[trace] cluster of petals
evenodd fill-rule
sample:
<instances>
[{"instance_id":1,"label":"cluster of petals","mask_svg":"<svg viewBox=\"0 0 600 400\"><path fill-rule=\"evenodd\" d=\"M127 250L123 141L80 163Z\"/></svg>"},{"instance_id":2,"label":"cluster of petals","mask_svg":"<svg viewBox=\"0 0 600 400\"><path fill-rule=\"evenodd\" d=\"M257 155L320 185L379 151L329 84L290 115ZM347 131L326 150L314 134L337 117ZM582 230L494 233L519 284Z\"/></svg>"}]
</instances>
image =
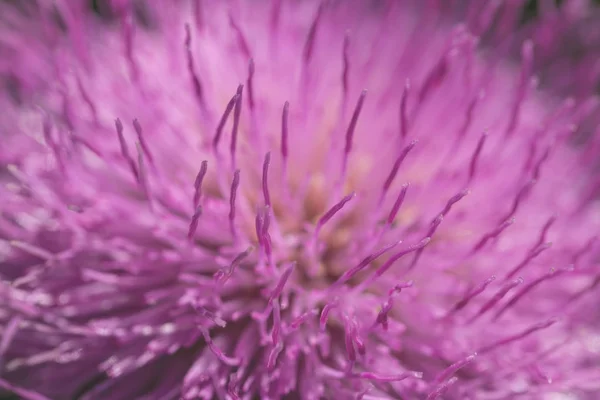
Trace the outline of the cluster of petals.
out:
<instances>
[{"instance_id":1,"label":"cluster of petals","mask_svg":"<svg viewBox=\"0 0 600 400\"><path fill-rule=\"evenodd\" d=\"M525 0L270 0L96 1L40 1L0 2L0 392L28 400L167 399L593 399L600 391L599 247L595 237L600 231L600 108L594 92L599 77L600 17L587 0L540 1L534 18L524 20Z\"/></svg>"}]
</instances>

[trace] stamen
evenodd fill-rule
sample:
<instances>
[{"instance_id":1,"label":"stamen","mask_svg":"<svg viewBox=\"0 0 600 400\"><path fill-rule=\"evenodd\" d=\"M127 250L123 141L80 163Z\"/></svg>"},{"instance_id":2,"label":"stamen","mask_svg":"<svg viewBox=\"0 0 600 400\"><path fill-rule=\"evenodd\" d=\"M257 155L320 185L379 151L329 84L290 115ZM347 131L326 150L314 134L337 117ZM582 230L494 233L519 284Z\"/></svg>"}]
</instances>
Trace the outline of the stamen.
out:
<instances>
[{"instance_id":1,"label":"stamen","mask_svg":"<svg viewBox=\"0 0 600 400\"><path fill-rule=\"evenodd\" d=\"M202 184L207 172L207 168L208 164L206 160L202 161L200 169L195 179L194 185L194 189L193 204L194 210L198 207L202 193Z\"/></svg>"},{"instance_id":2,"label":"stamen","mask_svg":"<svg viewBox=\"0 0 600 400\"><path fill-rule=\"evenodd\" d=\"M384 331L388 331L388 314L391 310L393 306L393 299L390 297L386 302L382 304L381 309L378 314L375 321L374 326L381 324Z\"/></svg>"},{"instance_id":3,"label":"stamen","mask_svg":"<svg viewBox=\"0 0 600 400\"><path fill-rule=\"evenodd\" d=\"M355 317L353 317L351 323L351 334L353 342L355 345L358 352L363 357L366 353L366 347L363 340L360 337L358 331L358 324Z\"/></svg>"},{"instance_id":4,"label":"stamen","mask_svg":"<svg viewBox=\"0 0 600 400\"><path fill-rule=\"evenodd\" d=\"M214 277L216 281L223 284L231 277L235 270L243 261L245 259L254 251L254 247L250 246L244 251L239 254L233 259L228 268L224 269L221 269L214 274Z\"/></svg>"},{"instance_id":5,"label":"stamen","mask_svg":"<svg viewBox=\"0 0 600 400\"><path fill-rule=\"evenodd\" d=\"M255 69L254 59L253 61L252 57L249 61L248 74L247 82L248 94L248 98L249 106L251 111L254 111L254 97L253 84L253 80Z\"/></svg>"},{"instance_id":6,"label":"stamen","mask_svg":"<svg viewBox=\"0 0 600 400\"><path fill-rule=\"evenodd\" d=\"M269 206L265 206L263 210L263 216L264 216L262 228L263 240L265 237L263 235L268 234L268 230L270 225L270 208Z\"/></svg>"},{"instance_id":7,"label":"stamen","mask_svg":"<svg viewBox=\"0 0 600 400\"><path fill-rule=\"evenodd\" d=\"M261 242L264 247L266 256L270 266L272 266L272 253L271 238L268 231L270 224L270 206L265 206L263 213L262 225L261 234Z\"/></svg>"},{"instance_id":8,"label":"stamen","mask_svg":"<svg viewBox=\"0 0 600 400\"><path fill-rule=\"evenodd\" d=\"M471 182L475 175L478 161L481 151L482 150L488 135L485 131L480 138L480 139L472 156L471 161L469 167L469 175L468 182Z\"/></svg>"},{"instance_id":9,"label":"stamen","mask_svg":"<svg viewBox=\"0 0 600 400\"><path fill-rule=\"evenodd\" d=\"M348 317L344 314L345 325L344 329L345 331L345 335L344 339L347 356L349 363L347 371L351 371L356 361L356 352L355 350L351 332L350 331Z\"/></svg>"},{"instance_id":10,"label":"stamen","mask_svg":"<svg viewBox=\"0 0 600 400\"><path fill-rule=\"evenodd\" d=\"M426 237L419 242L410 246L405 250L401 251L397 253L393 256L381 267L376 271L374 275L371 279L371 281L380 276L384 273L399 259L406 255L424 248L429 243L431 239L430 237Z\"/></svg>"},{"instance_id":11,"label":"stamen","mask_svg":"<svg viewBox=\"0 0 600 400\"><path fill-rule=\"evenodd\" d=\"M437 229L443 221L444 217L444 215L442 214L440 214L431 222L430 227L427 233L427 236L430 237L435 233Z\"/></svg>"},{"instance_id":12,"label":"stamen","mask_svg":"<svg viewBox=\"0 0 600 400\"><path fill-rule=\"evenodd\" d=\"M276 363L277 358L283 349L283 344L284 343L280 342L274 346L269 354L267 365L267 370L272 372L274 370Z\"/></svg>"},{"instance_id":13,"label":"stamen","mask_svg":"<svg viewBox=\"0 0 600 400\"><path fill-rule=\"evenodd\" d=\"M471 125L474 111L479 102L484 99L485 95L485 91L483 91L473 98L473 99L469 104L466 111L465 115L465 119L461 128L459 131L459 139L463 139Z\"/></svg>"},{"instance_id":14,"label":"stamen","mask_svg":"<svg viewBox=\"0 0 600 400\"><path fill-rule=\"evenodd\" d=\"M81 81L80 77L76 74L76 80L78 88L79 91L82 97L82 98L89 108L93 118L94 122L98 123L98 115L97 110L93 102L86 91Z\"/></svg>"},{"instance_id":15,"label":"stamen","mask_svg":"<svg viewBox=\"0 0 600 400\"><path fill-rule=\"evenodd\" d=\"M279 280L277 284L271 293L268 300L269 307L273 302L273 300L280 296L287 281L291 275L295 268L296 264L297 263L293 262L285 269Z\"/></svg>"},{"instance_id":16,"label":"stamen","mask_svg":"<svg viewBox=\"0 0 600 400\"><path fill-rule=\"evenodd\" d=\"M206 309L205 307L192 303L192 306L199 316L210 321L219 327L223 328L227 326L227 322L214 313Z\"/></svg>"},{"instance_id":17,"label":"stamen","mask_svg":"<svg viewBox=\"0 0 600 400\"><path fill-rule=\"evenodd\" d=\"M410 82L407 78L403 91L400 104L400 131L402 140L407 138L408 132L407 104L410 87Z\"/></svg>"},{"instance_id":18,"label":"stamen","mask_svg":"<svg viewBox=\"0 0 600 400\"><path fill-rule=\"evenodd\" d=\"M259 247L263 248L264 244L263 243L263 232L262 228L264 223L264 218L262 210L258 210L257 214L255 218L255 229L259 246Z\"/></svg>"},{"instance_id":19,"label":"stamen","mask_svg":"<svg viewBox=\"0 0 600 400\"><path fill-rule=\"evenodd\" d=\"M304 313L296 318L290 323L290 327L295 330L296 329L310 318L317 315L318 311L314 309Z\"/></svg>"},{"instance_id":20,"label":"stamen","mask_svg":"<svg viewBox=\"0 0 600 400\"><path fill-rule=\"evenodd\" d=\"M492 275L491 277L487 279L475 289L471 291L462 299L448 312L448 316L464 308L474 298L480 294L496 279L496 275Z\"/></svg>"},{"instance_id":21,"label":"stamen","mask_svg":"<svg viewBox=\"0 0 600 400\"><path fill-rule=\"evenodd\" d=\"M556 323L558 321L555 319L550 319L550 320L539 323L536 324L520 333L513 335L501 340L486 346L480 349L477 353L484 354L492 351L502 346L506 345L524 338L531 334L549 327Z\"/></svg>"},{"instance_id":22,"label":"stamen","mask_svg":"<svg viewBox=\"0 0 600 400\"><path fill-rule=\"evenodd\" d=\"M531 168L534 161L537 150L538 144L540 137L540 135L536 133L532 139L530 141L527 157L526 156L525 162L523 166L523 173L528 174ZM538 132L543 132L543 130L539 130Z\"/></svg>"},{"instance_id":23,"label":"stamen","mask_svg":"<svg viewBox=\"0 0 600 400\"><path fill-rule=\"evenodd\" d=\"M289 107L289 103L290 102L286 101L283 107L282 118L281 142L281 152L284 164L284 169L287 164L288 152L288 129Z\"/></svg>"},{"instance_id":24,"label":"stamen","mask_svg":"<svg viewBox=\"0 0 600 400\"><path fill-rule=\"evenodd\" d=\"M332 309L338 306L338 300L337 297L334 301L329 303L325 304L321 313L320 320L320 330L325 332L325 328L327 323L328 316Z\"/></svg>"},{"instance_id":25,"label":"stamen","mask_svg":"<svg viewBox=\"0 0 600 400\"><path fill-rule=\"evenodd\" d=\"M345 177L347 165L349 154L351 152L353 143L353 138L355 130L361 110L362 110L367 91L363 90L361 94L357 103L354 111L348 128L346 133L344 155L342 172L342 176Z\"/></svg>"},{"instance_id":26,"label":"stamen","mask_svg":"<svg viewBox=\"0 0 600 400\"><path fill-rule=\"evenodd\" d=\"M387 223L387 227L391 226L405 198L407 190L408 190L410 183L406 183L402 185L402 188L388 216Z\"/></svg>"},{"instance_id":27,"label":"stamen","mask_svg":"<svg viewBox=\"0 0 600 400\"><path fill-rule=\"evenodd\" d=\"M235 21L233 16L230 12L228 15L230 27L234 30L237 40L239 49L240 49L245 59L252 59L251 53L247 42L241 30Z\"/></svg>"},{"instance_id":28,"label":"stamen","mask_svg":"<svg viewBox=\"0 0 600 400\"><path fill-rule=\"evenodd\" d=\"M516 304L519 300L534 288L543 282L550 279L561 275L564 273L572 271L572 267L567 267L567 268L558 270L552 269L547 273L532 281L526 285L518 292L494 315L493 320L497 320L501 316L510 308Z\"/></svg>"},{"instance_id":29,"label":"stamen","mask_svg":"<svg viewBox=\"0 0 600 400\"><path fill-rule=\"evenodd\" d=\"M529 40L523 44L521 51L522 61L522 67L519 85L517 91L514 104L511 113L511 117L505 133L506 137L511 136L518 123L521 105L525 98L533 66L533 42Z\"/></svg>"},{"instance_id":30,"label":"stamen","mask_svg":"<svg viewBox=\"0 0 600 400\"><path fill-rule=\"evenodd\" d=\"M520 277L506 284L489 300L483 305L475 315L469 319L468 324L473 322L482 315L489 310L496 304L511 290L515 287L523 283L525 281Z\"/></svg>"},{"instance_id":31,"label":"stamen","mask_svg":"<svg viewBox=\"0 0 600 400\"><path fill-rule=\"evenodd\" d=\"M484 235L480 241L473 247L472 253L474 253L481 249L488 241L499 236L504 230L510 226L515 223L515 218L510 218L502 223L494 230Z\"/></svg>"},{"instance_id":32,"label":"stamen","mask_svg":"<svg viewBox=\"0 0 600 400\"><path fill-rule=\"evenodd\" d=\"M234 112L234 117L232 131L230 150L233 168L235 168L235 155L237 139L238 130L242 105L243 85L239 85L237 92L237 99L235 103Z\"/></svg>"},{"instance_id":33,"label":"stamen","mask_svg":"<svg viewBox=\"0 0 600 400\"><path fill-rule=\"evenodd\" d=\"M233 180L230 193L230 208L229 217L230 229L233 236L237 238L237 234L234 223L236 211L235 206L236 197L240 179L240 170L235 170Z\"/></svg>"},{"instance_id":34,"label":"stamen","mask_svg":"<svg viewBox=\"0 0 600 400\"><path fill-rule=\"evenodd\" d=\"M153 157L152 156L144 138L143 137L143 133L142 128L137 119L133 119L133 125L137 135L140 144L145 156L146 156L148 160L151 165L154 165Z\"/></svg>"},{"instance_id":35,"label":"stamen","mask_svg":"<svg viewBox=\"0 0 600 400\"><path fill-rule=\"evenodd\" d=\"M541 172L541 169L543 165L547 160L548 159L552 149L552 146L548 146L536 164L535 164L533 172L533 179L538 180L540 176Z\"/></svg>"},{"instance_id":36,"label":"stamen","mask_svg":"<svg viewBox=\"0 0 600 400\"><path fill-rule=\"evenodd\" d=\"M201 329L204 339L209 348L214 355L222 362L226 365L232 367L238 366L240 364L240 360L226 356L219 348L214 345L214 343L210 337L208 331L205 329Z\"/></svg>"},{"instance_id":37,"label":"stamen","mask_svg":"<svg viewBox=\"0 0 600 400\"><path fill-rule=\"evenodd\" d=\"M304 47L303 54L303 60L305 65L309 64L313 54L315 38L319 22L321 18L325 5L325 1L321 1L318 8L314 19L310 27Z\"/></svg>"},{"instance_id":38,"label":"stamen","mask_svg":"<svg viewBox=\"0 0 600 400\"><path fill-rule=\"evenodd\" d=\"M441 382L447 379L466 366L475 360L477 353L473 353L465 358L451 365L443 371L435 378L435 382Z\"/></svg>"},{"instance_id":39,"label":"stamen","mask_svg":"<svg viewBox=\"0 0 600 400\"><path fill-rule=\"evenodd\" d=\"M378 314L375 321L374 326L381 324L385 332L388 330L388 314L391 310L393 306L394 300L397 294L401 293L402 289L412 287L413 285L413 281L409 281L402 284L395 285L388 293L388 298L386 302L382 304L381 309Z\"/></svg>"},{"instance_id":40,"label":"stamen","mask_svg":"<svg viewBox=\"0 0 600 400\"><path fill-rule=\"evenodd\" d=\"M510 210L500 221L505 221L513 217L517 211L521 203L525 197L530 191L537 181L535 180L531 180L525 184L518 192L512 205Z\"/></svg>"},{"instance_id":41,"label":"stamen","mask_svg":"<svg viewBox=\"0 0 600 400\"><path fill-rule=\"evenodd\" d=\"M595 236L591 238L590 238L582 248L574 254L572 260L571 264L572 264L576 265L580 259L580 258L586 254L593 248L596 241L597 241L597 237Z\"/></svg>"},{"instance_id":42,"label":"stamen","mask_svg":"<svg viewBox=\"0 0 600 400\"><path fill-rule=\"evenodd\" d=\"M343 111L345 111L345 105L347 100L349 89L349 48L350 40L349 33L350 32L346 31L344 36L343 49L343 58L342 79L343 99L343 103L344 107Z\"/></svg>"},{"instance_id":43,"label":"stamen","mask_svg":"<svg viewBox=\"0 0 600 400\"><path fill-rule=\"evenodd\" d=\"M389 245L385 246L378 251L370 255L365 258L357 265L344 273L331 287L332 289L338 287L353 277L358 273L368 266L374 261L381 256L403 241L397 241Z\"/></svg>"},{"instance_id":44,"label":"stamen","mask_svg":"<svg viewBox=\"0 0 600 400\"><path fill-rule=\"evenodd\" d=\"M115 121L116 128L121 149L121 153L126 160L137 182L139 182L139 176L135 162L130 155L128 151L127 145L123 133L123 125L118 117Z\"/></svg>"},{"instance_id":45,"label":"stamen","mask_svg":"<svg viewBox=\"0 0 600 400\"><path fill-rule=\"evenodd\" d=\"M409 288L413 286L414 282L412 280L403 283L397 284L391 289L388 292L388 296L393 296L400 293L403 289Z\"/></svg>"},{"instance_id":46,"label":"stamen","mask_svg":"<svg viewBox=\"0 0 600 400\"><path fill-rule=\"evenodd\" d=\"M202 85L195 71L193 55L191 49L191 39L190 26L186 22L185 27L185 45L186 51L188 72L189 72L191 78L195 96L200 106L204 111L205 105Z\"/></svg>"},{"instance_id":47,"label":"stamen","mask_svg":"<svg viewBox=\"0 0 600 400\"><path fill-rule=\"evenodd\" d=\"M229 101L217 127L215 135L213 141L213 148L216 149L220 140L224 126L234 106L237 102L239 95L237 93ZM240 90L238 86L238 93Z\"/></svg>"},{"instance_id":48,"label":"stamen","mask_svg":"<svg viewBox=\"0 0 600 400\"><path fill-rule=\"evenodd\" d=\"M146 169L143 157L143 151L139 142L136 142L136 147L138 154L138 163L139 179L139 183L149 203L150 209L152 210L153 199L151 190L150 190L147 173L146 174Z\"/></svg>"},{"instance_id":49,"label":"stamen","mask_svg":"<svg viewBox=\"0 0 600 400\"><path fill-rule=\"evenodd\" d=\"M450 211L453 205L470 193L470 190L463 190L454 196L449 199L441 213L431 222L430 228L426 235L430 239L435 233L445 217ZM413 259L409 267L410 270L415 267L422 254L424 247L417 250Z\"/></svg>"},{"instance_id":50,"label":"stamen","mask_svg":"<svg viewBox=\"0 0 600 400\"><path fill-rule=\"evenodd\" d=\"M194 236L198 226L199 219L202 214L202 207L198 206L192 217L191 222L189 226L188 233L188 240L192 240Z\"/></svg>"},{"instance_id":51,"label":"stamen","mask_svg":"<svg viewBox=\"0 0 600 400\"><path fill-rule=\"evenodd\" d=\"M271 206L270 196L268 186L268 171L270 163L270 152L268 152L265 157L263 165L262 178L262 186L265 205L269 207Z\"/></svg>"},{"instance_id":52,"label":"stamen","mask_svg":"<svg viewBox=\"0 0 600 400\"><path fill-rule=\"evenodd\" d=\"M455 204L469 194L471 192L467 189L465 189L449 199L444 208L440 214L441 216L445 217L449 212L454 204Z\"/></svg>"},{"instance_id":53,"label":"stamen","mask_svg":"<svg viewBox=\"0 0 600 400\"><path fill-rule=\"evenodd\" d=\"M524 259L507 274L505 279L510 279L523 268L531 261L538 256L544 251L551 247L552 243L548 242L541 246L529 252Z\"/></svg>"},{"instance_id":54,"label":"stamen","mask_svg":"<svg viewBox=\"0 0 600 400\"><path fill-rule=\"evenodd\" d=\"M382 202L389 189L395 178L402 163L408 154L414 147L419 141L414 140L402 150L395 162L390 173L387 178L384 184L380 200L380 204Z\"/></svg>"},{"instance_id":55,"label":"stamen","mask_svg":"<svg viewBox=\"0 0 600 400\"><path fill-rule=\"evenodd\" d=\"M453 377L439 386L427 396L426 400L434 400L438 399L443 395L446 393L450 386L457 382L458 378L457 377Z\"/></svg>"},{"instance_id":56,"label":"stamen","mask_svg":"<svg viewBox=\"0 0 600 400\"><path fill-rule=\"evenodd\" d=\"M545 242L548 231L554 223L556 221L557 217L556 215L552 215L544 225L541 231L540 236L538 240L534 246L533 245L532 250L536 249L540 246Z\"/></svg>"},{"instance_id":57,"label":"stamen","mask_svg":"<svg viewBox=\"0 0 600 400\"><path fill-rule=\"evenodd\" d=\"M272 302L273 308L273 325L271 333L272 343L276 345L279 343L279 336L281 328L281 309L278 301L276 300Z\"/></svg>"},{"instance_id":58,"label":"stamen","mask_svg":"<svg viewBox=\"0 0 600 400\"><path fill-rule=\"evenodd\" d=\"M337 203L322 216L318 221L315 231L314 235L315 239L317 238L322 226L326 223L338 212L351 200L356 196L355 192L352 192Z\"/></svg>"}]
</instances>

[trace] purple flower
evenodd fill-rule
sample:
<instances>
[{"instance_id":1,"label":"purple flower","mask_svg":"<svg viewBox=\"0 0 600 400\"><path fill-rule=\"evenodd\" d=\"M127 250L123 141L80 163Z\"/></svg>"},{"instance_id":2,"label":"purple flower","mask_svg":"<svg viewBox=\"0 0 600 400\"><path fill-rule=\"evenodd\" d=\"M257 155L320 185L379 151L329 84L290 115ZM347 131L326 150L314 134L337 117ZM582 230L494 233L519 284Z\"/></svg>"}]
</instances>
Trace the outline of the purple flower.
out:
<instances>
[{"instance_id":1,"label":"purple flower","mask_svg":"<svg viewBox=\"0 0 600 400\"><path fill-rule=\"evenodd\" d=\"M94 13L84 1L0 3L0 134L0 389L27 400L98 399L594 399L600 391L600 316L597 309L600 252L595 237L600 228L600 126L594 89L598 76L599 15L583 0L539 2L538 16L522 23L524 1L365 0L361 1L216 1L98 2Z\"/></svg>"}]
</instances>

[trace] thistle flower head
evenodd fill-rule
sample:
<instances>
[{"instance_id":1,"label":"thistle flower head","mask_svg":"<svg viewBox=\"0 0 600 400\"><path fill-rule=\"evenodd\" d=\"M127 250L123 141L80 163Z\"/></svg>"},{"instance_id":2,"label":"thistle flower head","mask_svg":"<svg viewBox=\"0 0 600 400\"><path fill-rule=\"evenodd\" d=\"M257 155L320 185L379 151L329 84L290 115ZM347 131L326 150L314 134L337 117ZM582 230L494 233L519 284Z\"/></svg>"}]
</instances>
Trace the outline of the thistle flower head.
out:
<instances>
[{"instance_id":1,"label":"thistle flower head","mask_svg":"<svg viewBox=\"0 0 600 400\"><path fill-rule=\"evenodd\" d=\"M598 77L597 51L587 50L599 29L586 21L594 11L585 1L569 0L559 7L540 2L540 15L522 26L523 1L224 1L139 2L118 0L98 3L95 14L82 2L66 1L2 4L0 80L3 84L0 161L0 297L0 388L26 399L456 399L551 398L592 398L600 389L600 325L594 306L600 274L596 236L600 225L598 165L598 105L592 89ZM586 50L569 55L567 46Z\"/></svg>"}]
</instances>

